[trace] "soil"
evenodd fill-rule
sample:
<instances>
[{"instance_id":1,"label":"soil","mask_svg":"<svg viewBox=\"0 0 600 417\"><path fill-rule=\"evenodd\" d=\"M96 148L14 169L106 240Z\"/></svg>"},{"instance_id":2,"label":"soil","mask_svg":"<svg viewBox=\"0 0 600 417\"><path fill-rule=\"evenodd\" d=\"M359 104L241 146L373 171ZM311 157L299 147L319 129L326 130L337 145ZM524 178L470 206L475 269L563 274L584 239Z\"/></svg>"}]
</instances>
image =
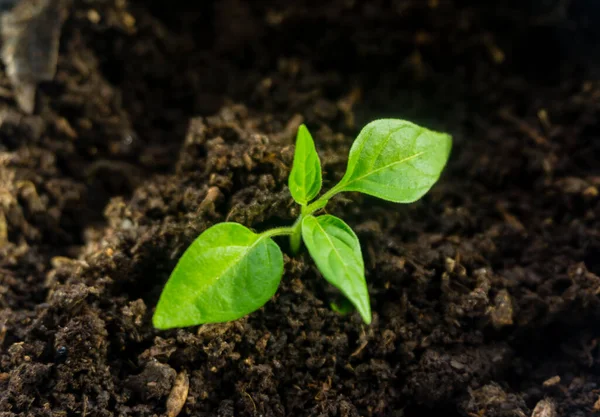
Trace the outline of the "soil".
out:
<instances>
[{"instance_id":1,"label":"soil","mask_svg":"<svg viewBox=\"0 0 600 417\"><path fill-rule=\"evenodd\" d=\"M181 416L465 416L469 417L590 416L600 409L600 97L597 5L588 1L483 2L462 0L426 1L301 1L129 2L122 0L76 1L63 30L57 76L40 87L36 113L30 117L19 112L6 75L0 76L0 416L50 416L175 415L181 406ZM285 275L277 295L260 310L236 322L163 332L152 329L151 316L161 290L178 258L197 235L217 221L236 221L259 230L292 222L297 212L287 188L295 130L304 121L312 131L323 163L326 188L343 175L347 152L360 127L374 118L401 117L454 135L453 154L441 180L421 202L400 206L353 193L334 200L327 210L345 219L356 231L362 243L374 316L373 324L365 326L356 313L340 316L329 307L340 296L321 278L306 253L285 259Z\"/></svg>"}]
</instances>

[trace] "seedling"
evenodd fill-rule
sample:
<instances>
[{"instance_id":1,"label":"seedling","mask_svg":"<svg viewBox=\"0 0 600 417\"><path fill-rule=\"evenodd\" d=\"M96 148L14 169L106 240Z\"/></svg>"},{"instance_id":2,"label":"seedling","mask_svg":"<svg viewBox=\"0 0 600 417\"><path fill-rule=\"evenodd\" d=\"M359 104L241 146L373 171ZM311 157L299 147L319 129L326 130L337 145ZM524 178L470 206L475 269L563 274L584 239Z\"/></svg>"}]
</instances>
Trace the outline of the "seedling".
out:
<instances>
[{"instance_id":1,"label":"seedling","mask_svg":"<svg viewBox=\"0 0 600 417\"><path fill-rule=\"evenodd\" d=\"M275 228L258 234L241 224L228 222L216 224L203 232L190 246L179 260L163 290L153 317L154 327L164 329L236 320L260 308L275 295L283 274L283 254L272 237L289 235L291 252L297 253L303 241L324 278L344 295L358 311L365 323L371 323L371 311L360 244L356 234L344 221L332 215L317 215L337 193L356 191L396 203L409 203L420 199L437 181L449 157L452 140L449 135L428 130L408 121L393 119L384 119L371 122L364 127L351 147L346 173L337 185L316 199L322 187L321 165L313 140L306 126L301 125L298 131L293 165L288 182L292 197L301 207L300 215L292 226Z\"/></svg>"}]
</instances>

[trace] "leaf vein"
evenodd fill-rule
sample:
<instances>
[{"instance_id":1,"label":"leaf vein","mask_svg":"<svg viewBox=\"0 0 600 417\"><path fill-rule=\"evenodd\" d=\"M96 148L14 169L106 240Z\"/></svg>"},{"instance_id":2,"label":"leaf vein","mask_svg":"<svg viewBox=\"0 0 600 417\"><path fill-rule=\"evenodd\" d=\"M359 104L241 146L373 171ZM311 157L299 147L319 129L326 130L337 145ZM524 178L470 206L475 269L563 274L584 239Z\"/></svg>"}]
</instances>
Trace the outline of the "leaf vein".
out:
<instances>
[{"instance_id":1,"label":"leaf vein","mask_svg":"<svg viewBox=\"0 0 600 417\"><path fill-rule=\"evenodd\" d=\"M422 151L410 156L383 166L351 180L344 185L345 187L353 183L361 180L375 174L376 173L389 168L393 166L401 164L416 158L424 154L426 152Z\"/></svg>"},{"instance_id":2,"label":"leaf vein","mask_svg":"<svg viewBox=\"0 0 600 417\"><path fill-rule=\"evenodd\" d=\"M406 125L403 125L396 129L390 130L383 141L378 149L369 169L372 169L375 164L388 143L391 139L394 134L410 126Z\"/></svg>"}]
</instances>

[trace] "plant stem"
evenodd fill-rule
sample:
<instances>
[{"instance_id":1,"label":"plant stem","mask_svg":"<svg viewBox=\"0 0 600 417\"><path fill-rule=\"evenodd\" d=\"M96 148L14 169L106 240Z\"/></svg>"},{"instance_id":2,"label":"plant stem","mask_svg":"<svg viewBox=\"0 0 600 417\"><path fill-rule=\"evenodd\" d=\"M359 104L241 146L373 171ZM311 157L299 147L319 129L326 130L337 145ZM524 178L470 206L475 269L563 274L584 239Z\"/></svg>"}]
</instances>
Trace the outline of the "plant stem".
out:
<instances>
[{"instance_id":1,"label":"plant stem","mask_svg":"<svg viewBox=\"0 0 600 417\"><path fill-rule=\"evenodd\" d=\"M301 213L297 219L292 227L292 233L290 237L290 246L291 250L294 255L299 251L301 245L302 239L301 227L303 218L304 218L304 213ZM302 210L303 212L306 206L302 206Z\"/></svg>"},{"instance_id":2,"label":"plant stem","mask_svg":"<svg viewBox=\"0 0 600 417\"><path fill-rule=\"evenodd\" d=\"M328 200L332 198L336 194L338 193L343 186L341 182L340 182L319 198L311 203L305 207L304 213L303 211L304 216L309 215L322 208L327 204Z\"/></svg>"},{"instance_id":3,"label":"plant stem","mask_svg":"<svg viewBox=\"0 0 600 417\"><path fill-rule=\"evenodd\" d=\"M338 184L309 205L301 205L301 213L291 227L282 227L270 229L262 233L261 236L267 238L284 235L290 235L290 246L292 254L296 254L300 248L302 240L302 223L303 219L326 205L329 199L339 192L342 187L338 182Z\"/></svg>"},{"instance_id":4,"label":"plant stem","mask_svg":"<svg viewBox=\"0 0 600 417\"><path fill-rule=\"evenodd\" d=\"M294 231L294 227L281 227L277 228L273 228L261 233L261 236L266 238L271 237L285 235L292 235Z\"/></svg>"},{"instance_id":5,"label":"plant stem","mask_svg":"<svg viewBox=\"0 0 600 417\"><path fill-rule=\"evenodd\" d=\"M303 219L308 216L312 215L316 211L325 207L330 198L337 194L342 187L341 183L339 183L308 206L302 205L301 208L301 213L292 227L292 232L290 238L290 246L292 254L296 254L300 248L302 240L302 233L301 228Z\"/></svg>"}]
</instances>

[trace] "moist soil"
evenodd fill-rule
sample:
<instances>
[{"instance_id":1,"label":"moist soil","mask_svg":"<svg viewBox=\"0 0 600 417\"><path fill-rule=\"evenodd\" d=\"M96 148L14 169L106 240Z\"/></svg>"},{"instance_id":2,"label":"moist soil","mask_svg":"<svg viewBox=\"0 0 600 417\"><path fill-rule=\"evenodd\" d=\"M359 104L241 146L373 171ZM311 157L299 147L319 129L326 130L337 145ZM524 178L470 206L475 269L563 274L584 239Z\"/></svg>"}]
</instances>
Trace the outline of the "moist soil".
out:
<instances>
[{"instance_id":1,"label":"moist soil","mask_svg":"<svg viewBox=\"0 0 600 417\"><path fill-rule=\"evenodd\" d=\"M172 416L228 416L465 416L469 417L590 416L600 409L600 84L597 80L598 6L588 1L491 2L463 1L292 1L138 2L89 0L75 2L63 29L56 80L40 85L35 115L20 113L5 74L0 79L0 416ZM340 195L326 209L354 227L362 243L374 322L367 327L356 313L341 316L329 307L340 297L321 277L305 252L291 258L284 239L285 273L277 295L260 310L234 322L167 331L154 331L150 320L159 294L178 258L198 234L218 221L235 221L259 230L291 223L298 212L286 187L297 126L305 122L311 129L324 166L324 186L329 187L343 175L350 143L365 122L382 117L400 117L454 135L453 153L443 176L423 200L409 205L392 204L357 194Z\"/></svg>"}]
</instances>

